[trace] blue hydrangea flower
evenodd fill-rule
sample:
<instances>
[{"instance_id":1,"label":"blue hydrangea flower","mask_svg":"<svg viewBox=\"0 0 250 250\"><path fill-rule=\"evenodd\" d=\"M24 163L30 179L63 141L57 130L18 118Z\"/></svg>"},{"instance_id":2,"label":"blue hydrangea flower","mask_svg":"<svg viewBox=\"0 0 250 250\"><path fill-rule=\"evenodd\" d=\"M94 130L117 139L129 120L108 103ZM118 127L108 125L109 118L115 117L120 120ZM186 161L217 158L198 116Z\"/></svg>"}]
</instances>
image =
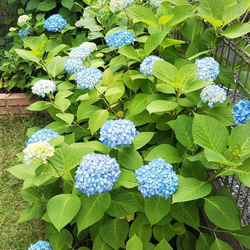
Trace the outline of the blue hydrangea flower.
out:
<instances>
[{"instance_id":1,"label":"blue hydrangea flower","mask_svg":"<svg viewBox=\"0 0 250 250\"><path fill-rule=\"evenodd\" d=\"M202 59L196 59L195 63L197 66L196 73L197 71L198 79L200 80L209 81L213 81L216 79L220 72L219 68L219 64L214 58L210 57L206 57Z\"/></svg>"},{"instance_id":2,"label":"blue hydrangea flower","mask_svg":"<svg viewBox=\"0 0 250 250\"><path fill-rule=\"evenodd\" d=\"M203 88L200 94L200 98L203 103L204 103L208 102L208 106L211 107L213 107L213 105L219 102L222 103L226 100L226 91L218 85L212 84L213 85L209 85Z\"/></svg>"},{"instance_id":3,"label":"blue hydrangea flower","mask_svg":"<svg viewBox=\"0 0 250 250\"><path fill-rule=\"evenodd\" d=\"M232 113L233 114L232 116L234 120L236 125L245 124L247 123L247 121L250 117L250 101L248 100L241 99L233 106Z\"/></svg>"},{"instance_id":4,"label":"blue hydrangea flower","mask_svg":"<svg viewBox=\"0 0 250 250\"><path fill-rule=\"evenodd\" d=\"M42 161L45 165L47 162L47 158L53 156L54 154L54 147L49 144L48 142L44 141L37 141L39 142L32 143L27 146L23 151L25 155L24 156L25 163L27 164L40 162Z\"/></svg>"},{"instance_id":5,"label":"blue hydrangea flower","mask_svg":"<svg viewBox=\"0 0 250 250\"><path fill-rule=\"evenodd\" d=\"M106 41L107 45L111 47L112 46L117 47L115 48L119 49L121 45L122 46L127 45L134 44L135 40L135 37L133 33L123 29L120 29L111 34L106 37Z\"/></svg>"},{"instance_id":6,"label":"blue hydrangea flower","mask_svg":"<svg viewBox=\"0 0 250 250\"><path fill-rule=\"evenodd\" d=\"M20 38L23 38L29 35L30 35L30 29L31 28L27 27L23 30L21 29L20 28L19 33Z\"/></svg>"},{"instance_id":7,"label":"blue hydrangea flower","mask_svg":"<svg viewBox=\"0 0 250 250\"><path fill-rule=\"evenodd\" d=\"M113 13L116 12L123 10L123 9L132 4L133 4L134 0L111 0L109 3L110 9Z\"/></svg>"},{"instance_id":8,"label":"blue hydrangea flower","mask_svg":"<svg viewBox=\"0 0 250 250\"><path fill-rule=\"evenodd\" d=\"M77 84L77 88L82 89L88 89L93 90L94 85L98 84L102 78L102 72L99 70L93 67L88 67L90 68L85 68L85 69L77 73L76 72L75 79Z\"/></svg>"},{"instance_id":9,"label":"blue hydrangea flower","mask_svg":"<svg viewBox=\"0 0 250 250\"><path fill-rule=\"evenodd\" d=\"M73 58L78 58L82 60L86 60L84 59L89 56L91 54L91 50L89 48L85 47L83 47L79 46L74 48L69 52L69 56Z\"/></svg>"},{"instance_id":10,"label":"blue hydrangea flower","mask_svg":"<svg viewBox=\"0 0 250 250\"><path fill-rule=\"evenodd\" d=\"M157 56L153 55L146 57L140 65L140 72L145 75L149 76L153 76L153 70L154 62L158 60L163 61L164 61L163 59Z\"/></svg>"},{"instance_id":11,"label":"blue hydrangea flower","mask_svg":"<svg viewBox=\"0 0 250 250\"><path fill-rule=\"evenodd\" d=\"M34 244L31 244L28 249L29 250L52 250L51 246L50 246L49 242L40 240L38 241Z\"/></svg>"},{"instance_id":12,"label":"blue hydrangea flower","mask_svg":"<svg viewBox=\"0 0 250 250\"><path fill-rule=\"evenodd\" d=\"M124 119L120 119L118 120L109 120L105 121L102 127L101 127L99 140L107 146L109 146L113 148L115 148L119 146L130 146L136 135L139 134L133 122L129 120Z\"/></svg>"},{"instance_id":13,"label":"blue hydrangea flower","mask_svg":"<svg viewBox=\"0 0 250 250\"><path fill-rule=\"evenodd\" d=\"M59 14L54 14L52 15L48 18L45 20L44 25L43 25L45 29L49 31L56 32L63 30L67 24L66 20Z\"/></svg>"},{"instance_id":14,"label":"blue hydrangea flower","mask_svg":"<svg viewBox=\"0 0 250 250\"><path fill-rule=\"evenodd\" d=\"M80 47L84 47L88 48L91 52L91 53L96 50L97 50L97 47L96 43L92 42L83 42L80 46Z\"/></svg>"},{"instance_id":15,"label":"blue hydrangea flower","mask_svg":"<svg viewBox=\"0 0 250 250\"><path fill-rule=\"evenodd\" d=\"M120 172L119 165L115 158L111 158L110 156L106 155L98 154L94 153L90 153L82 158L82 160L79 166L76 171L75 180L75 187L81 192L89 196L95 194L101 194L110 191L115 183L119 178Z\"/></svg>"},{"instance_id":16,"label":"blue hydrangea flower","mask_svg":"<svg viewBox=\"0 0 250 250\"><path fill-rule=\"evenodd\" d=\"M157 8L161 7L162 1L163 0L150 0L150 5Z\"/></svg>"},{"instance_id":17,"label":"blue hydrangea flower","mask_svg":"<svg viewBox=\"0 0 250 250\"><path fill-rule=\"evenodd\" d=\"M44 129L41 129L36 132L30 136L28 140L25 144L26 144L26 146L32 143L34 143L40 141L44 141L48 142L54 138L58 136L60 136L61 135L57 132L52 130L53 129L48 129L42 128Z\"/></svg>"},{"instance_id":18,"label":"blue hydrangea flower","mask_svg":"<svg viewBox=\"0 0 250 250\"><path fill-rule=\"evenodd\" d=\"M177 174L173 170L172 165L168 163L162 158L158 158L141 167L135 171L136 178L140 184L136 187L142 194L145 198L150 197L155 195L163 197L167 199L173 195L176 191L179 185L178 178Z\"/></svg>"},{"instance_id":19,"label":"blue hydrangea flower","mask_svg":"<svg viewBox=\"0 0 250 250\"><path fill-rule=\"evenodd\" d=\"M34 83L34 84L31 89L33 94L35 94L44 98L46 94L53 94L56 90L56 85L53 81L49 80L43 80L43 79Z\"/></svg>"},{"instance_id":20,"label":"blue hydrangea flower","mask_svg":"<svg viewBox=\"0 0 250 250\"><path fill-rule=\"evenodd\" d=\"M67 59L64 63L64 67L66 71L69 75L72 75L76 73L81 71L86 68L83 64L82 59L78 58L72 58L74 57Z\"/></svg>"}]
</instances>

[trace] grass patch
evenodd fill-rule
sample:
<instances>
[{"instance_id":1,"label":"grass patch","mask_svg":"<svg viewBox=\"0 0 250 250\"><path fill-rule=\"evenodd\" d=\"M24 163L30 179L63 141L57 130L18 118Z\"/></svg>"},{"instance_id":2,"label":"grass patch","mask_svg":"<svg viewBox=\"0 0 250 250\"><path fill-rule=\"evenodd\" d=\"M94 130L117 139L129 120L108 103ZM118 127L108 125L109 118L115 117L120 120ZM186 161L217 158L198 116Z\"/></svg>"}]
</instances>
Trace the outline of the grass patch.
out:
<instances>
[{"instance_id":1,"label":"grass patch","mask_svg":"<svg viewBox=\"0 0 250 250\"><path fill-rule=\"evenodd\" d=\"M21 195L22 181L17 179L8 172L6 169L17 164L17 159L16 154L22 151L25 147L25 143L28 139L26 135L27 129L34 126L42 128L51 121L50 117L46 114L40 114L35 114L28 117L18 117L10 115L0 119L0 195L0 230L1 234L0 241L0 249L19 250L27 249L30 244L35 242L40 239L45 239L43 222L39 219L18 224L17 221L23 209L30 205L29 203L24 201Z\"/></svg>"}]
</instances>

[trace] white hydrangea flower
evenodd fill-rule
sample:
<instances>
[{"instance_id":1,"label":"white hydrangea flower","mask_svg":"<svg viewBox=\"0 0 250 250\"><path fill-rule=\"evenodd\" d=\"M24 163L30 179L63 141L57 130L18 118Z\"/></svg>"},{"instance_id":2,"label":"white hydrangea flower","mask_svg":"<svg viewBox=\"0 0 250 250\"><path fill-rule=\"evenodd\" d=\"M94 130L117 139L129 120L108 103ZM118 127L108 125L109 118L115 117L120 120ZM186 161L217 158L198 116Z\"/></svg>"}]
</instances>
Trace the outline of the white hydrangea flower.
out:
<instances>
[{"instance_id":1,"label":"white hydrangea flower","mask_svg":"<svg viewBox=\"0 0 250 250\"><path fill-rule=\"evenodd\" d=\"M18 17L18 23L25 23L29 20L29 16L27 15L22 15Z\"/></svg>"}]
</instances>

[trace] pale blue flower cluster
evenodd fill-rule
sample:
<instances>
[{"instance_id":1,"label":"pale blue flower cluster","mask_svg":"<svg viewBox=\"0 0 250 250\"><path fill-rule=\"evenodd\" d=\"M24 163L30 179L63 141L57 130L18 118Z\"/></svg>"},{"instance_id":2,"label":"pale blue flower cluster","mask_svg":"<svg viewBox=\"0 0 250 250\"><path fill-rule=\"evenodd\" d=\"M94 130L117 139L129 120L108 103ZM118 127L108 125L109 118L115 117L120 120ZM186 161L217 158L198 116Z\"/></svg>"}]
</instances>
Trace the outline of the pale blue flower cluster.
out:
<instances>
[{"instance_id":1,"label":"pale blue flower cluster","mask_svg":"<svg viewBox=\"0 0 250 250\"><path fill-rule=\"evenodd\" d=\"M42 161L45 165L47 162L47 158L50 157L54 155L54 147L49 144L48 142L44 141L37 141L39 142L32 143L27 146L23 151L25 155L24 156L24 160L26 164L41 162Z\"/></svg>"},{"instance_id":2,"label":"pale blue flower cluster","mask_svg":"<svg viewBox=\"0 0 250 250\"><path fill-rule=\"evenodd\" d=\"M161 7L162 1L163 0L150 0L150 5L157 8Z\"/></svg>"},{"instance_id":3,"label":"pale blue flower cluster","mask_svg":"<svg viewBox=\"0 0 250 250\"><path fill-rule=\"evenodd\" d=\"M41 79L43 80L37 80L39 81L35 82L31 89L33 94L35 94L44 98L46 94L53 94L56 90L56 85L53 81L49 80L45 80Z\"/></svg>"},{"instance_id":4,"label":"pale blue flower cluster","mask_svg":"<svg viewBox=\"0 0 250 250\"><path fill-rule=\"evenodd\" d=\"M78 58L72 58L74 57L67 59L64 63L64 67L66 71L69 75L72 75L76 73L81 71L86 68L83 64L82 59Z\"/></svg>"},{"instance_id":5,"label":"pale blue flower cluster","mask_svg":"<svg viewBox=\"0 0 250 250\"><path fill-rule=\"evenodd\" d=\"M80 46L80 47L84 47L88 48L91 52L91 53L96 50L97 50L97 45L93 42L83 42Z\"/></svg>"},{"instance_id":6,"label":"pale blue flower cluster","mask_svg":"<svg viewBox=\"0 0 250 250\"><path fill-rule=\"evenodd\" d=\"M117 47L115 48L119 49L121 45L122 46L127 45L134 44L135 40L135 37L133 33L123 29L120 29L111 34L106 37L106 41L107 45L111 47L112 46Z\"/></svg>"},{"instance_id":7,"label":"pale blue flower cluster","mask_svg":"<svg viewBox=\"0 0 250 250\"><path fill-rule=\"evenodd\" d=\"M101 194L110 191L115 183L119 178L121 172L119 168L119 164L117 162L115 158L111 158L109 155L105 155L94 153L90 153L82 158L82 160L79 166L76 171L75 180L75 187L81 192L89 196L95 194Z\"/></svg>"},{"instance_id":8,"label":"pale blue flower cluster","mask_svg":"<svg viewBox=\"0 0 250 250\"><path fill-rule=\"evenodd\" d=\"M66 20L59 14L54 14L52 15L48 18L45 20L44 25L43 25L45 29L49 31L56 32L63 30L67 24Z\"/></svg>"},{"instance_id":9,"label":"pale blue flower cluster","mask_svg":"<svg viewBox=\"0 0 250 250\"><path fill-rule=\"evenodd\" d=\"M214 104L219 103L217 102L223 103L226 99L226 91L218 85L212 84L213 85L209 85L202 89L201 93L200 94L200 98L203 103L204 103L208 102L208 106L212 108Z\"/></svg>"},{"instance_id":10,"label":"pale blue flower cluster","mask_svg":"<svg viewBox=\"0 0 250 250\"><path fill-rule=\"evenodd\" d=\"M153 70L154 62L157 61L164 61L163 59L157 56L153 55L146 57L140 65L140 72L145 75L149 76L153 76Z\"/></svg>"},{"instance_id":11,"label":"pale blue flower cluster","mask_svg":"<svg viewBox=\"0 0 250 250\"><path fill-rule=\"evenodd\" d=\"M92 67L88 67L90 68L86 68L81 71L77 73L76 72L75 79L77 84L77 88L82 89L88 89L93 90L94 85L98 84L102 78L102 72L96 68Z\"/></svg>"},{"instance_id":12,"label":"pale blue flower cluster","mask_svg":"<svg viewBox=\"0 0 250 250\"><path fill-rule=\"evenodd\" d=\"M99 140L107 146L109 146L113 148L115 148L119 146L130 146L136 135L140 134L139 133L136 129L135 125L132 121L125 119L119 119L117 120L109 120L105 121L102 127L101 127Z\"/></svg>"},{"instance_id":13,"label":"pale blue flower cluster","mask_svg":"<svg viewBox=\"0 0 250 250\"><path fill-rule=\"evenodd\" d=\"M29 35L30 35L30 29L31 28L27 27L23 30L21 29L20 28L19 33L20 38L23 38Z\"/></svg>"},{"instance_id":14,"label":"pale blue flower cluster","mask_svg":"<svg viewBox=\"0 0 250 250\"><path fill-rule=\"evenodd\" d=\"M60 134L58 132L54 131L51 129L46 129L45 128L38 130L38 131L31 135L26 143L25 142L26 146L27 146L32 143L34 143L40 141L44 141L48 142L54 138L58 136L60 136Z\"/></svg>"},{"instance_id":15,"label":"pale blue flower cluster","mask_svg":"<svg viewBox=\"0 0 250 250\"><path fill-rule=\"evenodd\" d=\"M109 4L110 8L110 9L113 13L116 12L123 10L123 9L132 4L133 4L134 0L110 0Z\"/></svg>"},{"instance_id":16,"label":"pale blue flower cluster","mask_svg":"<svg viewBox=\"0 0 250 250\"><path fill-rule=\"evenodd\" d=\"M50 246L49 242L40 240L38 241L34 244L31 244L28 249L29 250L52 250L51 246Z\"/></svg>"},{"instance_id":17,"label":"pale blue flower cluster","mask_svg":"<svg viewBox=\"0 0 250 250\"><path fill-rule=\"evenodd\" d=\"M196 73L197 71L198 78L199 80L210 81L214 81L220 73L219 64L214 58L210 57L206 57L202 59L196 59L195 63L197 66Z\"/></svg>"},{"instance_id":18,"label":"pale blue flower cluster","mask_svg":"<svg viewBox=\"0 0 250 250\"><path fill-rule=\"evenodd\" d=\"M89 56L91 54L91 50L89 48L82 46L83 47L79 46L74 48L69 52L69 56L72 58L78 58L82 60L86 60L84 59Z\"/></svg>"},{"instance_id":19,"label":"pale blue flower cluster","mask_svg":"<svg viewBox=\"0 0 250 250\"><path fill-rule=\"evenodd\" d=\"M232 116L234 120L236 125L245 124L247 123L247 121L250 117L250 101L248 100L240 99L233 107L232 112L233 116Z\"/></svg>"},{"instance_id":20,"label":"pale blue flower cluster","mask_svg":"<svg viewBox=\"0 0 250 250\"><path fill-rule=\"evenodd\" d=\"M143 197L150 197L155 195L163 197L167 199L173 195L176 191L179 185L178 177L174 171L172 165L168 163L162 158L158 158L141 167L135 171L136 178L140 184L136 188L142 193Z\"/></svg>"}]
</instances>

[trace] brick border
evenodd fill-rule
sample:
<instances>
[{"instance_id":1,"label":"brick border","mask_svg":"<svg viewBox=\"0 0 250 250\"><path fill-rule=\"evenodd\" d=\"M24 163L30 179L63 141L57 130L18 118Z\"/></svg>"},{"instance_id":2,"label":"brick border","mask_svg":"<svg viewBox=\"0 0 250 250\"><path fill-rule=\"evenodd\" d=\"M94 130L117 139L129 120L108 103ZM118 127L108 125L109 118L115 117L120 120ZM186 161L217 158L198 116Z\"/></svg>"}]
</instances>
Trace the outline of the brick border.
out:
<instances>
[{"instance_id":1,"label":"brick border","mask_svg":"<svg viewBox=\"0 0 250 250\"><path fill-rule=\"evenodd\" d=\"M27 115L32 113L33 111L28 110L27 107L31 104L39 100L39 97L35 96L34 96L29 99L28 98L26 93L12 93L8 94L0 94L0 116L4 116L11 113L11 114L18 115Z\"/></svg>"}]
</instances>

